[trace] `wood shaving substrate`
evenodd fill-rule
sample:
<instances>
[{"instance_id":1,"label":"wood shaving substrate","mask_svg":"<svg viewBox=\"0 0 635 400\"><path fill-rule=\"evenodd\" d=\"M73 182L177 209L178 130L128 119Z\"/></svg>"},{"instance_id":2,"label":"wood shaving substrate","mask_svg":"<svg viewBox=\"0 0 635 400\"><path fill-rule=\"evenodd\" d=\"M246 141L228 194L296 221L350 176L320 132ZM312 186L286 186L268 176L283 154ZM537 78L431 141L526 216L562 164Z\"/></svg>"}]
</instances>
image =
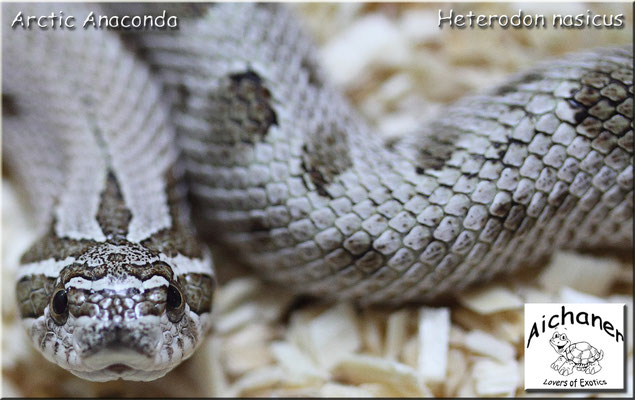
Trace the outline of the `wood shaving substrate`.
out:
<instances>
[{"instance_id":1,"label":"wood shaving substrate","mask_svg":"<svg viewBox=\"0 0 635 400\"><path fill-rule=\"evenodd\" d=\"M299 303L282 289L264 284L250 275L237 276L222 285L215 298L216 330L196 354L167 376L151 383L124 382L96 383L84 381L44 360L30 345L15 313L13 273L20 254L34 239L15 189L3 178L2 355L2 396L136 396L168 397L217 396L523 396L523 302L623 302L632 311L633 300L632 261L560 251L547 266L524 276L507 277L458 296L457 301L445 306L415 306L399 309L359 309L348 303L333 304ZM414 131L442 105L475 90L499 82L507 73L565 51L601 45L631 43L632 15L630 5L522 4L525 12L549 13L625 13L629 29L545 30L438 30L437 25L438 5L430 4L365 5L361 4L307 4L294 6L320 44L322 61L335 82L343 88L365 116L389 137ZM502 4L453 4L454 11L464 13L470 9L483 14L513 14L519 7ZM628 366L632 365L632 320L628 319ZM633 375L629 370L626 397L632 397Z\"/></svg>"}]
</instances>

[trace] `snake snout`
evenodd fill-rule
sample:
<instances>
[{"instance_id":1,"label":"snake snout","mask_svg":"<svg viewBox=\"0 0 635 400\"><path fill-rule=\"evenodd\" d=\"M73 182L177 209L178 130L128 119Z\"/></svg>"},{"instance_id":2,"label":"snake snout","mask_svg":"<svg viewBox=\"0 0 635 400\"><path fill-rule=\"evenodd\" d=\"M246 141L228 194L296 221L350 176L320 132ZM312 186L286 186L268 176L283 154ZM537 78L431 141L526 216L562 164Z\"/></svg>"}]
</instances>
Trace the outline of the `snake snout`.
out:
<instances>
[{"instance_id":1,"label":"snake snout","mask_svg":"<svg viewBox=\"0 0 635 400\"><path fill-rule=\"evenodd\" d=\"M110 367L114 365L122 366L121 371L125 370L124 366L136 369L142 369L151 364L162 345L162 333L157 317L155 321L138 321L134 324L124 324L112 322L98 326L87 326L75 335L75 348L86 366L96 370Z\"/></svg>"},{"instance_id":2,"label":"snake snout","mask_svg":"<svg viewBox=\"0 0 635 400\"><path fill-rule=\"evenodd\" d=\"M134 350L138 353L152 358L158 350L162 341L162 331L158 325L138 324L137 326L121 325L115 325L113 338L110 342L106 344L106 348L116 350L121 348Z\"/></svg>"}]
</instances>

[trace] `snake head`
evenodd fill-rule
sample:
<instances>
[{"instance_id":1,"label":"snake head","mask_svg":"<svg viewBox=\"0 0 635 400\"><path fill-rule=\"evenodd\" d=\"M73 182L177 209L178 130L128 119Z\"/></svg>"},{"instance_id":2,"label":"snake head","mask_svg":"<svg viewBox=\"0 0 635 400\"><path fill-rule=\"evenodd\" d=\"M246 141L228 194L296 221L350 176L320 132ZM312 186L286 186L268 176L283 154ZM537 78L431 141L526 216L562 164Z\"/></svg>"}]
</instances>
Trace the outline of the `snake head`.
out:
<instances>
[{"instance_id":1,"label":"snake head","mask_svg":"<svg viewBox=\"0 0 635 400\"><path fill-rule=\"evenodd\" d=\"M105 381L117 379L136 380L152 380L162 376L192 354L210 327L212 296L215 286L210 260L200 260L199 269L193 268L193 261L184 257L169 258L133 243L117 244L102 243L92 247L79 257L63 267L56 278L42 275L25 275L18 282L17 291L21 314L33 341L47 358L83 378L96 381ZM208 266L207 273L202 265Z\"/></svg>"}]
</instances>

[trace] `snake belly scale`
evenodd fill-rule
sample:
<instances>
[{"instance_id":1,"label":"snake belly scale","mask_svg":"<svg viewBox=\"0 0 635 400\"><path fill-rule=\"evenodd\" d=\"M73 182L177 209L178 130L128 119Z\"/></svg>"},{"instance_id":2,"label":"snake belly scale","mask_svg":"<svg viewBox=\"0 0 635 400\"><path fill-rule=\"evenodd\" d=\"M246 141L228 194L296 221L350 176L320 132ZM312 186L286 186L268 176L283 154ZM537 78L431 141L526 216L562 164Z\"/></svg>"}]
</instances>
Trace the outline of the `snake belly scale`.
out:
<instances>
[{"instance_id":1,"label":"snake belly scale","mask_svg":"<svg viewBox=\"0 0 635 400\"><path fill-rule=\"evenodd\" d=\"M516 75L487 93L464 98L414 133L386 146L328 81L317 63L315 49L289 10L275 5L221 4L217 5L166 5L182 17L179 29L126 32L87 29L47 31L4 28L3 75L3 153L13 177L24 187L40 231L39 238L22 257L16 290L21 318L36 347L50 360L84 378L94 380L151 380L163 375L192 354L211 327L211 305L215 282L211 256L196 232L226 246L264 278L319 297L398 305L410 301L428 301L548 256L557 248L632 248L633 185L632 50L627 48L598 49L548 62ZM151 13L157 5L108 4L105 14ZM47 6L19 5L24 14L45 15ZM98 9L75 4L67 8L79 15ZM17 5L4 4L4 15L16 15Z\"/></svg>"}]
</instances>

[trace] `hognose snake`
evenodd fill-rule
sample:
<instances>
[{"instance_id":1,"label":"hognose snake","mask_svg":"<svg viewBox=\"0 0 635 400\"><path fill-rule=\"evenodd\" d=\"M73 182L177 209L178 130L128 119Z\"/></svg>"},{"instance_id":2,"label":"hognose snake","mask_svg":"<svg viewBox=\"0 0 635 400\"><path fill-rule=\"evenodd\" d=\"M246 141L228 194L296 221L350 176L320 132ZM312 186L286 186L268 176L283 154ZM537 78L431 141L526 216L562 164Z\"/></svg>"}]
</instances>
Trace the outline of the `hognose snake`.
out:
<instances>
[{"instance_id":1,"label":"hognose snake","mask_svg":"<svg viewBox=\"0 0 635 400\"><path fill-rule=\"evenodd\" d=\"M287 10L275 6L242 4L210 7L176 5L182 18L179 31L148 31L132 34L103 30L50 31L5 29L3 45L3 153L16 180L24 185L42 235L22 257L16 289L20 312L32 340L47 358L79 376L93 380L150 380L162 376L193 352L209 329L214 276L209 252L199 242L189 215L192 210L199 233L223 243L265 278L316 296L352 299L363 304L426 301L545 257L558 247L632 247L633 178L632 119L632 49L601 49L548 63L518 75L488 93L461 100L415 134L386 146L356 114L347 102L326 80L316 61L314 48ZM21 5L20 9L36 16L51 8ZM77 4L75 14L88 13ZM4 15L15 14L8 4Z\"/></svg>"}]
</instances>

